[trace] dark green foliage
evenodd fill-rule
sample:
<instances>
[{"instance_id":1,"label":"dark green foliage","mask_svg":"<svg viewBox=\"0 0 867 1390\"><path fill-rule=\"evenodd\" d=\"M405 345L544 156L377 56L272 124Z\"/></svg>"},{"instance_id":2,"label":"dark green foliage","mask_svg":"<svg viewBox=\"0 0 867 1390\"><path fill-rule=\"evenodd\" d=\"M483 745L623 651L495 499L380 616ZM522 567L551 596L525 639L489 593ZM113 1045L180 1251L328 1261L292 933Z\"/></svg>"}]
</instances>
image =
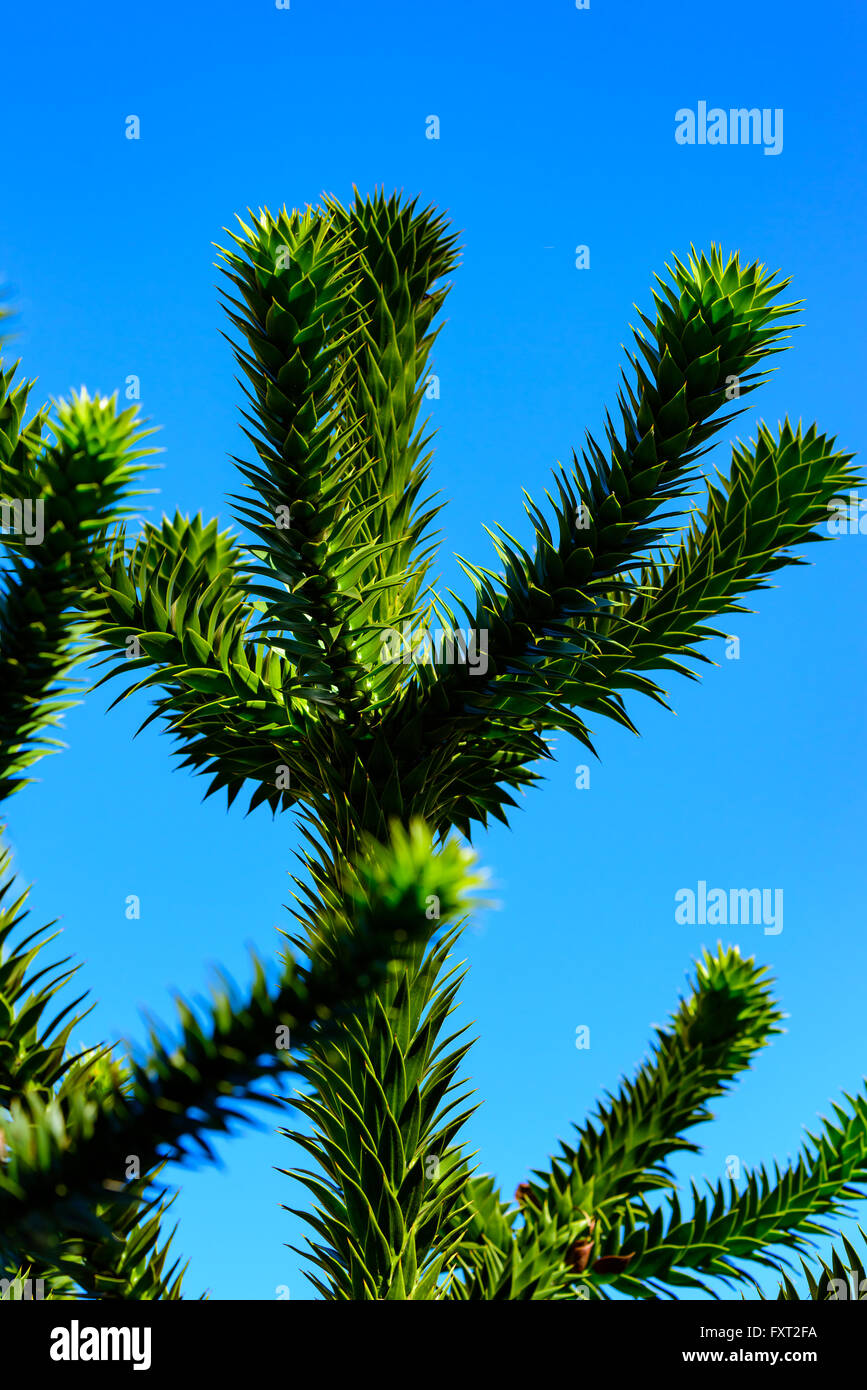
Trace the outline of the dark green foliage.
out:
<instances>
[{"instance_id":1,"label":"dark green foliage","mask_svg":"<svg viewBox=\"0 0 867 1390\"><path fill-rule=\"evenodd\" d=\"M292 753L295 741L305 739L310 719L284 691L284 664L277 652L247 637L254 611L238 578L239 552L227 533L218 531L215 520L206 526L179 516L157 528L148 524L129 556L118 539L106 568L100 570L102 615L100 638L125 656L102 680L141 672L141 679L123 687L119 700L139 689L160 685L164 692L146 723L162 714L178 739L182 765L216 772L207 794L227 787L230 805L248 778L256 783L252 807L267 799L273 810L293 804L292 791L276 789L277 768L285 763L290 776L299 769Z\"/></svg>"},{"instance_id":2,"label":"dark green foliage","mask_svg":"<svg viewBox=\"0 0 867 1390\"><path fill-rule=\"evenodd\" d=\"M462 977L455 969L445 974L445 963L455 936L449 934L427 952L422 939L401 974L390 979L347 1024L339 1047L324 1055L317 1050L299 1065L299 1075L312 1091L312 1098L296 1100L296 1107L314 1126L314 1138L287 1131L319 1164L320 1172L293 1171L317 1198L318 1215L306 1218L327 1244L311 1243L318 1263L329 1280L312 1279L324 1297L348 1299L429 1299L435 1296L440 1277L456 1256L461 1231L446 1232L461 1199L465 1174L453 1161L452 1146L471 1110L461 1109L466 1095L455 1093L457 1071L470 1043L455 1045L462 1031L442 1037ZM344 1211L352 1215L351 1228L341 1221Z\"/></svg>"},{"instance_id":3,"label":"dark green foliage","mask_svg":"<svg viewBox=\"0 0 867 1390\"><path fill-rule=\"evenodd\" d=\"M392 975L429 933L425 902L435 896L446 921L455 916L474 881L468 874L469 856L452 844L434 858L425 829L417 822L407 835L396 826L389 846L368 845L356 865L339 915L323 914L320 931L340 938L340 949L301 967L288 952L278 984L269 986L264 965L256 960L254 985L245 998L226 980L201 1018L179 998L180 1039L150 1033L151 1053L94 1073L99 1057L64 1058L63 1049L77 1016L46 1042L51 1025L38 1040L34 1034L42 1013L63 977L30 996L17 1017L14 1008L25 972L43 943L25 939L2 966L6 988L0 1004L8 1014L9 1064L3 1097L10 1114L3 1130L7 1156L0 1178L0 1258L12 1269L20 1252L34 1251L85 1286L95 1275L90 1241L99 1247L100 1258L132 1230L149 1182L124 1179L125 1156L136 1155L142 1174L154 1174L167 1156L183 1161L201 1153L212 1158L206 1136L245 1118L236 1103L272 1099L260 1089L263 1080L279 1080L295 1058L279 1041L286 1029L293 1048L310 1047L314 1038L326 1050L341 1021L354 1018L366 990ZM1 942L19 922L17 902L4 926ZM131 1257L115 1271L121 1277ZM136 1254L143 1237L135 1231Z\"/></svg>"},{"instance_id":4,"label":"dark green foliage","mask_svg":"<svg viewBox=\"0 0 867 1390\"><path fill-rule=\"evenodd\" d=\"M14 791L67 699L75 654L98 651L125 697L147 687L185 765L209 777L208 790L299 813L305 840L294 912L298 927L275 983L259 962L247 996L227 986L197 1012L179 1000L179 1040L152 1035L148 1057L68 1056L69 1017L35 1034L59 976L23 1000L33 943L15 946L0 967L0 1069L8 1156L0 1175L0 1252L9 1271L49 1267L54 1298L78 1286L93 1297L180 1297L180 1278L160 1242L160 1166L171 1157L209 1156L208 1139L294 1070L306 1131L286 1130L316 1168L290 1171L314 1196L309 1221L313 1287L327 1300L648 1298L749 1280L750 1262L778 1265L781 1245L800 1252L867 1182L867 1099L851 1096L793 1166L699 1193L682 1213L669 1160L696 1147L686 1135L780 1028L765 971L726 948L699 961L695 984L637 1073L507 1205L463 1150L465 1030L447 1031L462 976L450 959L471 878L452 836L506 817L516 792L534 784L554 731L567 731L592 749L594 715L634 728L628 692L666 699L652 672L689 673L716 621L815 540L835 498L858 483L851 459L815 428L783 426L733 448L730 474L706 486L697 464L781 351L795 308L780 300L788 282L716 250L674 262L628 355L616 415L554 479L547 509L526 498L533 539L527 548L502 527L492 535L501 572L463 561L473 589L468 601L431 589L430 437L420 415L456 240L435 212L379 193L345 208L329 197L320 209L252 215L220 255L246 401L238 538L182 516L146 527L129 547L121 523L143 436L135 416L84 396L24 424L27 389L0 380L0 495L44 497L58 520L33 555L14 537L0 607L0 793ZM426 665L385 659L384 639L407 628L460 627L457 612L487 637L487 673L439 660ZM125 1181L122 1154L139 1155L142 1177ZM293 1054L274 1046L278 1028L291 1029Z\"/></svg>"},{"instance_id":5,"label":"dark green foliage","mask_svg":"<svg viewBox=\"0 0 867 1390\"><path fill-rule=\"evenodd\" d=\"M140 458L149 451L136 448L143 436L133 409L117 416L113 401L90 400L85 393L60 406L50 424L56 442L47 446L43 438L49 419L43 410L24 423L31 383L12 386L14 370L0 374L0 503L41 506L44 538L32 545L21 530L4 534L7 561L0 603L0 799L25 784L24 770L56 742L45 734L71 702L59 696L59 683L65 680L92 626L73 611L88 591L92 562L99 553L106 528L118 522L129 511L130 483L141 469Z\"/></svg>"},{"instance_id":6,"label":"dark green foliage","mask_svg":"<svg viewBox=\"0 0 867 1390\"><path fill-rule=\"evenodd\" d=\"M843 1252L841 1256L839 1245L831 1248L830 1260L822 1259L817 1261L820 1271L819 1275L802 1260L803 1283L800 1291L788 1273L785 1273L778 1294L778 1301L863 1301L867 1295L867 1270L863 1256L845 1236L841 1234L840 1241ZM867 1237L859 1224L858 1233L862 1243L867 1243Z\"/></svg>"},{"instance_id":7,"label":"dark green foliage","mask_svg":"<svg viewBox=\"0 0 867 1390\"><path fill-rule=\"evenodd\" d=\"M494 1197L489 1179L472 1179L466 1191L472 1217L461 1253L464 1276L459 1295L470 1299L604 1297L608 1284L636 1298L671 1296L672 1288L689 1287L712 1291L712 1276L745 1282L751 1277L738 1258L778 1267L778 1246L806 1250L808 1236L827 1230L818 1218L845 1212L847 1199L861 1195L867 1179L867 1094L847 1098L848 1110L835 1106L836 1122L806 1146L797 1164L771 1178L765 1169L745 1174L741 1191L733 1181L716 1186L707 1197L691 1186L692 1211L684 1217L667 1160L678 1151L699 1151L683 1132L711 1118L708 1103L720 1095L776 1032L782 1016L769 992L766 970L722 947L714 958L707 953L699 963L693 994L682 1002L667 1029L658 1029L654 1054L579 1133L576 1146L565 1144L547 1172L537 1172L519 1190L519 1212ZM581 1271L575 1272L569 1251L587 1244ZM666 1195L662 1204L652 1200L657 1191Z\"/></svg>"}]
</instances>

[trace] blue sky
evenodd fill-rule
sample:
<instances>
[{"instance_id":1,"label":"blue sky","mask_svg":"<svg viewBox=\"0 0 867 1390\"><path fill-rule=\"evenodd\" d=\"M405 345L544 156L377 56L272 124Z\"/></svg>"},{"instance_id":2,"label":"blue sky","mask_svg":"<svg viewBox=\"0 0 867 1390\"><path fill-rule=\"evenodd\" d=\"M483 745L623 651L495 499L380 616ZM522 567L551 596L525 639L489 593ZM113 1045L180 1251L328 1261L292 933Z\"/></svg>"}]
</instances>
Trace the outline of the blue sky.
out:
<instances>
[{"instance_id":1,"label":"blue sky","mask_svg":"<svg viewBox=\"0 0 867 1390\"><path fill-rule=\"evenodd\" d=\"M19 354L46 397L81 385L110 394L138 375L144 413L163 428L152 516L178 509L230 523L239 394L215 291L214 248L236 213L386 186L447 209L465 247L432 366L441 380L433 486L443 494L441 580L466 592L452 554L493 563L483 522L526 534L520 488L542 500L552 470L613 405L628 327L668 258L714 241L792 276L792 296L806 300L794 347L730 433L749 437L758 418L815 420L851 451L863 448L864 136L855 101L864 68L864 15L847 0L703 6L475 0L414 7L392 0L292 0L291 7L217 1L206 6L44 3L5 17L4 110L12 144L0 213L0 268L20 308ZM745 1166L787 1158L841 1090L857 1090L865 1070L864 817L865 535L810 548L810 567L782 571L778 588L755 596L757 615L729 620L742 645L736 662L718 641L701 683L670 684L676 716L634 699L641 738L600 725L589 790L575 789L582 749L563 736L543 787L527 797L511 826L476 837L501 905L468 928L461 949L470 966L459 1012L478 1038L467 1065L482 1104L469 1139L508 1194L640 1057L676 1000L694 956L721 935L773 967L788 1026L701 1133L706 1152L678 1170L718 1180L731 1154ZM9 838L37 920L58 918L98 1006L83 1029L87 1041L142 1034L141 1006L170 1017L170 990L200 991L214 962L248 979L247 943L273 955L300 838L291 820L200 802L205 783L173 770L168 739L153 726L130 741L148 706L141 698L107 714L102 690L66 719L67 751L39 765L39 782L8 806ZM304 1204L306 1194L274 1171L302 1159L268 1128L220 1145L224 1169L181 1174L179 1248L189 1257L188 1294L247 1299L311 1296L296 1253L303 1227L279 1206ZM698 884L783 888L784 931L677 925L673 894ZM676 144L675 111L699 104L784 111L784 148ZM125 899L141 896L141 920L125 920ZM577 1026L591 1027L590 1050L575 1049ZM125 139L127 116L140 117L140 140ZM728 468L726 437L707 465ZM589 269L575 268L577 245L590 247ZM428 116L439 116L440 139L426 139Z\"/></svg>"}]
</instances>

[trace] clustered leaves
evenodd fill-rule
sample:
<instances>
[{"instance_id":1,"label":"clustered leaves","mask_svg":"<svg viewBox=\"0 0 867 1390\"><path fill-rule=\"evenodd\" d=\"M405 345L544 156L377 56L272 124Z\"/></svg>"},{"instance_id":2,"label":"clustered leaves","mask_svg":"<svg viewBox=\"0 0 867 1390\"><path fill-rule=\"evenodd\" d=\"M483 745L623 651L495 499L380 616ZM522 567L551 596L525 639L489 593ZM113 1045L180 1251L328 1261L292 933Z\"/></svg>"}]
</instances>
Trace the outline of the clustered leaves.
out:
<instances>
[{"instance_id":1,"label":"clustered leaves","mask_svg":"<svg viewBox=\"0 0 867 1390\"><path fill-rule=\"evenodd\" d=\"M10 528L3 536L6 563L0 607L0 796L4 798L26 783L25 770L57 742L46 734L71 702L61 688L93 627L76 609L90 589L91 567L104 542L105 531L130 511L131 484L141 470L144 451L137 447L145 435L136 421L134 408L117 415L114 400L89 399L86 391L59 405L49 425L55 441L46 446L47 412L43 409L24 423L32 383L13 384L15 367L0 374L0 503L9 506Z\"/></svg>"},{"instance_id":2,"label":"clustered leaves","mask_svg":"<svg viewBox=\"0 0 867 1390\"><path fill-rule=\"evenodd\" d=\"M250 809L267 800L273 811L292 805L291 778L298 762L292 756L293 745L304 738L309 721L306 712L284 692L285 666L278 651L247 637L255 612L238 577L239 553L229 534L218 530L216 520L204 527L199 516L191 521L178 515L158 528L148 523L129 554L119 536L100 575L101 640L110 650L101 660L112 663L102 682L122 676L126 682L115 703L144 688L159 686L163 692L142 727L163 715L178 740L182 766L215 772L206 796L226 787L230 805L247 781L256 782ZM278 789L276 773L285 755L286 786ZM131 683L129 673L138 672L141 678ZM115 659L115 649L124 652L119 664Z\"/></svg>"},{"instance_id":3,"label":"clustered leaves","mask_svg":"<svg viewBox=\"0 0 867 1390\"><path fill-rule=\"evenodd\" d=\"M666 1297L676 1288L710 1289L713 1275L739 1284L753 1281L742 1259L776 1269L784 1258L776 1248L807 1249L809 1235L828 1233L820 1217L842 1215L867 1179L867 1092L846 1099L848 1110L835 1106L836 1122L808 1142L797 1163L771 1178L764 1167L744 1174L740 1190L734 1180L714 1186L706 1196L691 1184L691 1211L684 1215L668 1161L678 1152L699 1152L683 1132L712 1118L709 1102L722 1094L776 1033L783 1017L771 995L767 972L731 948L699 960L694 986L665 1029L658 1027L654 1053L579 1132L575 1146L564 1143L547 1171L537 1171L516 1193L517 1208L502 1203L488 1179L471 1179L466 1192L472 1215L461 1256L465 1276L461 1294L468 1299L608 1297L610 1288L636 1298Z\"/></svg>"},{"instance_id":4,"label":"clustered leaves","mask_svg":"<svg viewBox=\"0 0 867 1390\"><path fill-rule=\"evenodd\" d=\"M296 1101L296 1108L312 1123L313 1137L285 1130L319 1164L316 1171L291 1170L318 1200L317 1215L305 1217L326 1243L312 1246L329 1283L313 1276L313 1284L323 1296L350 1299L426 1300L435 1296L441 1277L456 1257L460 1231L448 1233L449 1220L460 1204L465 1174L450 1158L451 1149L472 1109L460 1109L466 1099L455 1079L470 1042L456 1043L464 1028L442 1038L463 974L444 967L456 934L447 933L427 952L422 938L399 976L393 975L347 1023L339 1046L323 1056L318 1049L298 1069L311 1094ZM351 1228L342 1221L344 1210L352 1215Z\"/></svg>"},{"instance_id":5,"label":"clustered leaves","mask_svg":"<svg viewBox=\"0 0 867 1390\"><path fill-rule=\"evenodd\" d=\"M10 1112L5 1125L6 1162L0 1174L0 1259L18 1250L36 1251L77 1275L64 1252L70 1234L112 1245L110 1226L100 1206L108 1191L120 1213L140 1203L148 1182L124 1182L126 1155L136 1155L142 1173L154 1174L167 1155L184 1162L199 1154L212 1158L206 1135L228 1131L230 1120L243 1121L237 1102L269 1102L260 1083L281 1078L293 1061L293 1053L279 1047L280 1030L287 1029L294 1048L310 1046L314 1037L325 1048L342 1020L354 1018L367 989L395 971L427 927L425 900L436 895L446 919L453 918L474 882L469 872L470 856L453 844L433 857L429 836L418 822L407 833L395 827L390 847L369 846L358 862L340 920L323 920L321 931L340 935L341 951L302 967L288 953L278 983L270 983L264 963L254 959L254 985L244 997L225 979L200 1017L181 997L177 1002L179 1036L150 1034L150 1051L140 1059L130 1055L108 1085L96 1092L89 1082L93 1064L83 1058L62 1060L66 1039L78 1016L53 1038L56 1076L49 1070L46 1085L29 1084L17 1075L2 1097ZM31 1000L18 1021L13 1016L14 988L2 998L10 1012L12 1037L27 1037L64 976ZM25 939L4 969L13 986L34 955ZM42 1044L32 1037L27 1069L32 1073Z\"/></svg>"},{"instance_id":6,"label":"clustered leaves","mask_svg":"<svg viewBox=\"0 0 867 1390\"><path fill-rule=\"evenodd\" d=\"M198 517L149 522L129 545L123 523L142 452L138 417L82 395L24 423L28 389L0 376L0 494L43 499L48 520L42 547L4 536L10 560L0 601L0 794L14 792L69 697L71 663L85 651L99 656L123 698L147 688L185 766L210 778L207 791L298 813L304 838L292 934L276 981L259 961L246 996L224 980L207 1007L178 1002L178 1037L151 1035L148 1054L66 1053L75 1003L39 1032L42 1010L72 972L28 975L43 939L12 943L20 901L0 938L0 1101L4 1108L0 1200L0 1256L7 1270L49 1269L52 1296L179 1298L181 1277L159 1238L166 1201L157 1179L166 1160L210 1156L209 1140L292 1074L303 1087L293 1103L308 1128L282 1130L315 1166L287 1171L313 1194L308 1247L314 1288L326 1300L655 1298L751 1281L750 1265L781 1267L781 1247L803 1254L867 1183L867 1096L848 1096L794 1164L691 1193L683 1211L669 1160L697 1148L686 1135L777 1032L781 1017L764 970L724 946L699 960L694 984L636 1073L508 1203L464 1150L466 1030L448 1031L463 973L452 959L473 877L453 836L506 817L561 730L592 749L594 716L634 728L628 694L666 701L653 672L690 674L718 620L815 540L835 498L859 482L848 456L815 427L784 425L733 447L729 474L709 482L697 466L783 348L796 306L780 300L788 282L713 247L657 277L653 316L641 314L612 418L555 477L544 508L527 496L528 547L502 527L491 535L501 570L462 561L472 589L468 601L431 587L430 432L421 417L448 276L456 266L456 240L435 211L382 194L300 211L250 214L220 256L245 401L237 537ZM439 659L426 664L386 659L385 637L438 624L455 630L459 614L486 639L487 672ZM815 1299L844 1264L838 1253L808 1285ZM124 1179L121 1154L139 1155L142 1175ZM278 1028L291 1030L292 1053L274 1047ZM787 1273L780 1297L798 1296Z\"/></svg>"}]
</instances>

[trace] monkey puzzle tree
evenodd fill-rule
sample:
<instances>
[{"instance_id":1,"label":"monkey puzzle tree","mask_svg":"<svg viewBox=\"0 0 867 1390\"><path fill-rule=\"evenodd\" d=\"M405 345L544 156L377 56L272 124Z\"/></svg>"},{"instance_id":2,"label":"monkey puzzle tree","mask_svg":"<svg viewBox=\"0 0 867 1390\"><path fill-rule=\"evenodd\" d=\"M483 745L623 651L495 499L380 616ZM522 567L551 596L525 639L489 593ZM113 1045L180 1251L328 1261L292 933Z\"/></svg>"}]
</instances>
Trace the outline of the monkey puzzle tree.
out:
<instances>
[{"instance_id":1,"label":"monkey puzzle tree","mask_svg":"<svg viewBox=\"0 0 867 1390\"><path fill-rule=\"evenodd\" d=\"M85 1014L76 1012L84 994L58 1009L57 994L77 972L68 959L45 967L39 955L52 938L47 927L22 934L27 895L13 883L9 852L0 848L0 1296L66 1298L179 1299L183 1280L178 1260L168 1267L169 1240L159 1246L161 1221L167 1206L158 1180L167 1153L180 1158L209 1152L206 1135L241 1117L227 1102L268 1098L259 1083L283 1079L290 1056L277 1042L287 1029L297 1047L316 1034L321 1042L343 1016L352 1016L374 981L385 982L423 927L428 897L441 901L446 922L455 915L475 882L467 853L454 844L433 857L429 833L416 821L405 834L397 827L385 845L363 846L321 915L342 916L343 949L339 961L298 963L288 951L279 977L272 982L257 960L253 985L245 996L224 980L209 1008L195 1011L180 999L175 1036L151 1034L149 1052L116 1058L111 1046L72 1051L68 1040ZM14 384L15 368L0 375L0 501L13 519L3 538L7 561L0 591L0 801L25 785L28 767L56 742L47 735L71 701L73 665L93 643L94 569L106 561L106 535L126 514L143 453L135 411L116 415L115 402L78 397L24 423L31 383ZM25 506L40 508L43 534L35 546L14 522Z\"/></svg>"},{"instance_id":2,"label":"monkey puzzle tree","mask_svg":"<svg viewBox=\"0 0 867 1390\"><path fill-rule=\"evenodd\" d=\"M798 1249L867 1182L867 1098L851 1097L791 1169L698 1194L682 1214L666 1159L692 1145L683 1137L775 1031L780 1017L763 971L730 949L702 958L695 984L639 1072L509 1204L471 1168L460 1135L468 1113L460 1068L469 1044L447 1027L461 977L450 963L468 871L450 837L507 816L515 790L534 784L552 732L567 731L592 749L589 719L603 715L633 729L624 698L632 691L666 702L653 672L694 674L686 662L717 630L712 624L814 539L833 499L857 481L848 456L815 429L783 427L733 448L731 469L684 525L685 504L705 483L696 463L731 417L724 409L762 384L766 360L781 349L795 306L779 302L787 282L712 248L661 277L603 436L556 473L547 511L528 500L531 549L502 529L493 537L503 572L464 563L474 591L470 604L449 595L488 651L485 672L437 652L415 661L415 633L458 630L458 613L427 581L436 508L423 497L431 462L421 410L455 239L434 211L379 194L344 208L334 198L302 213L258 214L223 253L227 308L246 385L244 489L235 499L245 540L179 516L145 528L132 545L106 512L85 550L76 618L123 683L121 697L156 686L155 711L176 739L182 764L210 777L208 790L299 813L306 842L291 946L308 956L335 1012L294 1041L308 1131L290 1134L315 1165L293 1173L311 1192L313 1284L326 1299L653 1297L718 1277L749 1279L744 1261L775 1263L781 1243ZM134 1131L152 1170L186 1141L226 1122L217 1097L240 1094L282 1065L264 1043L220 1050L212 1039L247 1015L228 997L216 1005L210 1033L190 1018L177 1076L165 1049L136 1072L134 1104L117 1083L96 1103L92 1129L74 1118L45 1158L38 1147L48 1121L30 1100L17 1111L0 1189L0 1220L29 1258L37 1213L42 1251L55 1260L66 1217L57 1184L93 1212L95 1172L107 1175ZM30 453L66 475L102 449L115 452L105 485L118 481L137 427L108 403L77 401L60 411L58 447ZM173 1123L148 1131L153 1078L170 1087ZM386 659L392 634L410 633L406 662ZM377 973L350 968L375 937ZM259 1002L272 1026L275 999L261 984ZM33 730L18 725L18 746L33 747ZM381 964L386 948L400 955L398 970Z\"/></svg>"}]
</instances>

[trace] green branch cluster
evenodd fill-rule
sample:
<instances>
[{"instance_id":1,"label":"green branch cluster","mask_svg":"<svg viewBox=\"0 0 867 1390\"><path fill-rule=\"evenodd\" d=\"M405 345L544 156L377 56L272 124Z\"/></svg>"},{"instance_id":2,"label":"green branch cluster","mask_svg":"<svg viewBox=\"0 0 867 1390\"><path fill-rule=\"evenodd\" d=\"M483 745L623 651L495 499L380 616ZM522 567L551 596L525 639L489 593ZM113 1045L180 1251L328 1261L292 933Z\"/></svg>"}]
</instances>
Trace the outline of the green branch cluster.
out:
<instances>
[{"instance_id":1,"label":"green branch cluster","mask_svg":"<svg viewBox=\"0 0 867 1390\"><path fill-rule=\"evenodd\" d=\"M421 415L457 242L435 210L381 194L299 211L250 215L221 254L226 309L245 398L237 535L179 516L125 535L146 434L135 414L84 394L25 420L29 387L0 374L0 498L42 502L47 523L41 545L4 534L7 563L0 593L0 797L16 792L73 692L71 668L83 653L97 657L124 699L145 688L184 765L209 778L207 791L298 814L304 838L291 935L276 978L258 960L246 995L226 980L198 1011L179 998L175 1033L151 1036L148 1052L68 1051L81 999L44 1021L74 967L38 967L45 933L20 936L23 903L4 859L0 925L0 1261L6 1274L45 1270L51 1297L181 1298L182 1271L161 1231L168 1202L159 1177L167 1161L210 1157L209 1137L248 1117L250 1102L284 1099L289 1074L303 1086L293 1104L307 1127L283 1130L311 1166L287 1171L314 1199L306 1218L312 1285L324 1300L645 1299L750 1282L754 1265L782 1269L787 1249L801 1255L808 1297L831 1297L841 1272L861 1268L851 1242L814 1273L809 1245L867 1184L867 1094L848 1096L792 1165L680 1195L669 1162L696 1147L688 1135L778 1031L781 1017L764 970L725 946L699 960L694 983L636 1072L507 1203L465 1150L467 1030L451 1023L463 974L453 955L476 880L455 836L507 817L516 792L534 784L557 730L592 748L596 716L635 728L626 699L637 692L665 704L659 673L690 674L721 619L814 541L834 499L859 483L850 457L814 426L759 427L757 440L733 445L729 472L710 483L697 465L784 348L796 306L781 299L788 282L716 249L672 263L627 354L615 415L554 478L544 506L525 496L532 538L526 547L502 526L491 534L500 570L462 560L472 593L440 595L429 583L439 505L427 496L431 435ZM441 659L404 663L385 656L389 635L465 622L486 640L487 672ZM779 1296L800 1296L787 1272Z\"/></svg>"}]
</instances>

